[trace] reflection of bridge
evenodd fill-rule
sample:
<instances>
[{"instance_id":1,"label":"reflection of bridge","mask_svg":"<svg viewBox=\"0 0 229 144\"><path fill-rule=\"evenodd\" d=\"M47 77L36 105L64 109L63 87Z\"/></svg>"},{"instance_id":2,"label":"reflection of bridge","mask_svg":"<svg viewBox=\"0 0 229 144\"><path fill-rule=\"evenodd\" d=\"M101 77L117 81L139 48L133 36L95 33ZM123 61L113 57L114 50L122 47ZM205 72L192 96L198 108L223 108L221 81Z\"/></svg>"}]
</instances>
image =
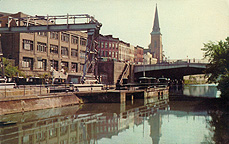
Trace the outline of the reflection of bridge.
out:
<instances>
[{"instance_id":1,"label":"reflection of bridge","mask_svg":"<svg viewBox=\"0 0 229 144\"><path fill-rule=\"evenodd\" d=\"M145 71L146 76L155 77L157 77L158 78L163 76L168 78L175 79L183 79L183 76L190 75L199 74L203 74L206 67L207 63L195 63L183 62L181 63L178 62L174 63L159 64L149 65L136 65L134 68L134 72L137 77L139 77L143 76L143 72Z\"/></svg>"}]
</instances>

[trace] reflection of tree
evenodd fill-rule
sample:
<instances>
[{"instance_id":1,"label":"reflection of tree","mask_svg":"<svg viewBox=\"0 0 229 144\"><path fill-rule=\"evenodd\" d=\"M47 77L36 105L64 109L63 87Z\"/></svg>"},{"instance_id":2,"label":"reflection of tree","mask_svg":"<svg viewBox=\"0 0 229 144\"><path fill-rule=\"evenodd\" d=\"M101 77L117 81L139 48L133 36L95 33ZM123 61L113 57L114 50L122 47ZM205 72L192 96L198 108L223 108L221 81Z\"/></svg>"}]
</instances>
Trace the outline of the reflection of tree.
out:
<instances>
[{"instance_id":1,"label":"reflection of tree","mask_svg":"<svg viewBox=\"0 0 229 144\"><path fill-rule=\"evenodd\" d=\"M209 125L209 129L213 134L211 142L212 141L213 141L217 144L228 144L229 142L229 133L229 116L228 112L225 110L218 110L214 111L210 111L209 114L212 118L211 120L207 120L207 122ZM209 138L208 141L210 141Z\"/></svg>"}]
</instances>

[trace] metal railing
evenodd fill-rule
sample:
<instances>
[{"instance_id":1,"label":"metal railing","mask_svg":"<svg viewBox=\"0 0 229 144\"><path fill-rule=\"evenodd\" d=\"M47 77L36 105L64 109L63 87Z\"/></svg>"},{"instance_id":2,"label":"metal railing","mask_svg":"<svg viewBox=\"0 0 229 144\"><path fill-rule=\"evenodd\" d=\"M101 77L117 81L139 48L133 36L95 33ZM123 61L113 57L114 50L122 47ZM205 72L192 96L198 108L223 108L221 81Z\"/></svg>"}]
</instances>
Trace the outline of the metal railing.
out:
<instances>
[{"instance_id":1,"label":"metal railing","mask_svg":"<svg viewBox=\"0 0 229 144\"><path fill-rule=\"evenodd\" d=\"M56 84L52 85L19 85L14 88L6 88L6 86L1 89L0 90L0 99L9 98L21 97L25 97L44 96L50 96L59 94L69 92L73 90L70 84L66 84L58 85L60 84Z\"/></svg>"}]
</instances>

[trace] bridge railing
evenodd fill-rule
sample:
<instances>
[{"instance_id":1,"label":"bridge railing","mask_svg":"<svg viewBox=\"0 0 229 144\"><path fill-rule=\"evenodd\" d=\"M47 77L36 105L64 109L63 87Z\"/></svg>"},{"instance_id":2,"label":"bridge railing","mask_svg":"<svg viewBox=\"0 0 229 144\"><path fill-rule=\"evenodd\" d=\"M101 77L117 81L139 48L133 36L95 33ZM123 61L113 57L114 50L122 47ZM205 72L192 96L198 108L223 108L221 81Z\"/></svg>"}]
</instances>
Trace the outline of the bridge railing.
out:
<instances>
[{"instance_id":1,"label":"bridge railing","mask_svg":"<svg viewBox=\"0 0 229 144\"><path fill-rule=\"evenodd\" d=\"M171 64L175 63L176 64L181 64L184 63L182 64L187 63L202 63L206 64L209 63L207 59L198 59L192 58L194 59L168 59L162 63L167 63Z\"/></svg>"}]
</instances>

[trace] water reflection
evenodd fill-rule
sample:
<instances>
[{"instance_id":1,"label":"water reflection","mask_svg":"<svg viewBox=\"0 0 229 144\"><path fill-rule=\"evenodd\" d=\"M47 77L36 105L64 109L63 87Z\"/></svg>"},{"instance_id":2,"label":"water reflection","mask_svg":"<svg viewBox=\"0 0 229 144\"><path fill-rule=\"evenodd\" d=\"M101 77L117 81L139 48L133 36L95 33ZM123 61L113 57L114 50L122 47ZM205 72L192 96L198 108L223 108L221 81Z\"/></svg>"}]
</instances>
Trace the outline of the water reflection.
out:
<instances>
[{"instance_id":1,"label":"water reflection","mask_svg":"<svg viewBox=\"0 0 229 144\"><path fill-rule=\"evenodd\" d=\"M186 95L194 96L209 97L218 97L220 96L220 92L217 89L216 85L212 84L203 84L201 85L185 85L184 87L183 94Z\"/></svg>"},{"instance_id":2,"label":"water reflection","mask_svg":"<svg viewBox=\"0 0 229 144\"><path fill-rule=\"evenodd\" d=\"M75 106L44 110L29 112L22 114L14 114L1 116L0 131L0 142L6 144L18 143L23 144L44 143L61 144L74 143L78 144L83 143L135 143L151 143L155 144L164 143L212 143L227 139L227 129L221 131L222 125L227 124L228 116L223 113L225 112L218 112L215 110L210 110L202 105L198 102L170 102L168 106L167 101L161 101L161 104L155 103L147 103L143 100L139 100L134 102L125 104L88 104L80 106ZM222 131L226 133L223 139L220 139ZM9 123L2 123L8 121Z\"/></svg>"},{"instance_id":3,"label":"water reflection","mask_svg":"<svg viewBox=\"0 0 229 144\"><path fill-rule=\"evenodd\" d=\"M217 85L215 84L196 84L198 85L193 85L175 86L170 88L170 95L182 95L189 96L204 97L219 98L221 93L220 92L217 88Z\"/></svg>"}]
</instances>

